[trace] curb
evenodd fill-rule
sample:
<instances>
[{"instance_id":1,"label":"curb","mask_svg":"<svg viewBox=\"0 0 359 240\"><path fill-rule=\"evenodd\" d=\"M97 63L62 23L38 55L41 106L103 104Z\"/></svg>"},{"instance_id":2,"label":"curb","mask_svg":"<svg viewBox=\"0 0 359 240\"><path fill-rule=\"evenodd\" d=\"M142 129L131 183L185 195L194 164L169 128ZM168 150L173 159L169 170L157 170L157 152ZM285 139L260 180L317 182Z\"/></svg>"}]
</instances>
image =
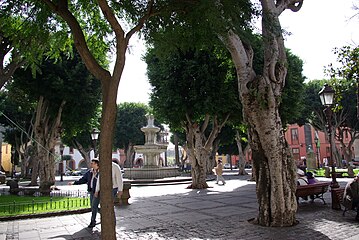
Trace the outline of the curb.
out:
<instances>
[{"instance_id":1,"label":"curb","mask_svg":"<svg viewBox=\"0 0 359 240\"><path fill-rule=\"evenodd\" d=\"M190 177L186 178L178 179L166 179L152 180L148 179L138 180L127 180L123 181L126 182L131 183L132 186L154 186L169 185L188 184L192 183L192 178ZM212 181L216 179L214 177L210 177L205 180L207 181Z\"/></svg>"}]
</instances>

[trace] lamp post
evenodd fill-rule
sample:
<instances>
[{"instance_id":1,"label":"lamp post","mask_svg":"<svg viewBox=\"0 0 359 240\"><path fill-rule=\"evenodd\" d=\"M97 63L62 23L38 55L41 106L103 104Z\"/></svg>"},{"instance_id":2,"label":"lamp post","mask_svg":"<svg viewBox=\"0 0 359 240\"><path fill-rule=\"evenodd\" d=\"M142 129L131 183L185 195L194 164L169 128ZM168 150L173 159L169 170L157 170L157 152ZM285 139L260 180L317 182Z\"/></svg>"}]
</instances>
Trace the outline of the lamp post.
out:
<instances>
[{"instance_id":1,"label":"lamp post","mask_svg":"<svg viewBox=\"0 0 359 240\"><path fill-rule=\"evenodd\" d=\"M317 136L315 136L314 140L316 148L316 155L317 165L317 169L321 168L320 167L319 154L319 140Z\"/></svg>"},{"instance_id":2,"label":"lamp post","mask_svg":"<svg viewBox=\"0 0 359 240\"><path fill-rule=\"evenodd\" d=\"M15 176L15 149L13 146L11 150L11 155L12 169L12 178L16 177Z\"/></svg>"},{"instance_id":3,"label":"lamp post","mask_svg":"<svg viewBox=\"0 0 359 240\"><path fill-rule=\"evenodd\" d=\"M61 162L61 166L60 179L61 183L63 180L63 176L64 172L63 171L64 166L62 165L64 165L63 162L63 157L64 145L62 144L60 144L60 148Z\"/></svg>"},{"instance_id":4,"label":"lamp post","mask_svg":"<svg viewBox=\"0 0 359 240\"><path fill-rule=\"evenodd\" d=\"M335 166L333 156L332 149L333 151L332 132L332 111L331 109L333 105L334 101L334 95L335 91L327 84L325 84L318 94L319 94L322 104L326 107L323 112L325 113L327 122L329 142L330 148L330 157L331 171L332 181L330 187L331 185L332 205L332 209L340 209L340 204L339 199L336 198L334 193L336 188L339 188L339 184L336 180Z\"/></svg>"},{"instance_id":5,"label":"lamp post","mask_svg":"<svg viewBox=\"0 0 359 240\"><path fill-rule=\"evenodd\" d=\"M98 156L97 152L96 147L98 137L100 132L95 128L94 128L91 133L91 137L93 142L94 148L94 158L97 158L97 154Z\"/></svg>"}]
</instances>

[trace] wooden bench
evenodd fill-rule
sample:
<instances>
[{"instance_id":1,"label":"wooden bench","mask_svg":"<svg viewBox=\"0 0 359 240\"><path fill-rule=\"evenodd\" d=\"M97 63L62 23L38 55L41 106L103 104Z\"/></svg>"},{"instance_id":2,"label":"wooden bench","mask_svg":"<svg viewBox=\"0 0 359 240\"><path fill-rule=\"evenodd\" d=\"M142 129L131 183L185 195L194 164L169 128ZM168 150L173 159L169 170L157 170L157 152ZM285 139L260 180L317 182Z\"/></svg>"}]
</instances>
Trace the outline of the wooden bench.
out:
<instances>
[{"instance_id":1,"label":"wooden bench","mask_svg":"<svg viewBox=\"0 0 359 240\"><path fill-rule=\"evenodd\" d=\"M341 210L341 206L345 207L344 208L342 215L345 216L345 213L350 210L352 210L356 211L355 209L351 209L351 206L344 202L344 196L345 188L343 187L339 188L336 188L331 190L335 201L338 201L338 205L336 209L337 209Z\"/></svg>"},{"instance_id":2,"label":"wooden bench","mask_svg":"<svg viewBox=\"0 0 359 240\"><path fill-rule=\"evenodd\" d=\"M323 196L328 190L328 188L330 184L329 182L319 182L317 183L305 185L301 185L297 186L296 194L297 200L298 202L300 196L301 198L310 196L313 203L315 198L318 198L322 200L325 205L326 203Z\"/></svg>"}]
</instances>

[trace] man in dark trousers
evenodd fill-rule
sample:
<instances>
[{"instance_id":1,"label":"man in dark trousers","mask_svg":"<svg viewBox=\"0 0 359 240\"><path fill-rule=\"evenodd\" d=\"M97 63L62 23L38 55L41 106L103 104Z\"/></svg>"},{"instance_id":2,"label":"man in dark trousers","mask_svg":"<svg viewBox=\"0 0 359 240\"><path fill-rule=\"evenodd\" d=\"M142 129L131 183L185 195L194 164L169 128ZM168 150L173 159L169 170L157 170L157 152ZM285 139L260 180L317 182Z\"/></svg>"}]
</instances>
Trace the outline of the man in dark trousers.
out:
<instances>
[{"instance_id":1,"label":"man in dark trousers","mask_svg":"<svg viewBox=\"0 0 359 240\"><path fill-rule=\"evenodd\" d=\"M98 211L98 207L100 200L99 195L96 194L96 196L95 196L95 192L97 184L99 177L99 160L94 158L91 162L91 169L86 172L80 179L74 182L70 182L69 185L74 185L87 184L87 189L90 194L90 202L92 215L91 217L91 221L88 227L88 228L92 228L95 227L96 223L96 216Z\"/></svg>"}]
</instances>

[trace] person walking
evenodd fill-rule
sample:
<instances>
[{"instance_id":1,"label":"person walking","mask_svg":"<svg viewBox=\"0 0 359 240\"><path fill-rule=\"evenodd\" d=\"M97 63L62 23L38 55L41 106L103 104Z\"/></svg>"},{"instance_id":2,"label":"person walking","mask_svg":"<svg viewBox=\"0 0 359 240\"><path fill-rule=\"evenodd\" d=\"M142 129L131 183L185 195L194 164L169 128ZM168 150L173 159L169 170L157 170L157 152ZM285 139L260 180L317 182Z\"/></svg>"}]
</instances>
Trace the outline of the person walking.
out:
<instances>
[{"instance_id":1,"label":"person walking","mask_svg":"<svg viewBox=\"0 0 359 240\"><path fill-rule=\"evenodd\" d=\"M223 173L223 169L222 160L219 159L216 167L215 168L215 174L217 175L217 179L216 184L220 183L218 182L221 181L222 181L223 185L227 184L226 183L222 175Z\"/></svg>"},{"instance_id":2,"label":"person walking","mask_svg":"<svg viewBox=\"0 0 359 240\"><path fill-rule=\"evenodd\" d=\"M96 217L99 210L99 208L98 208L100 200L98 192L96 194L96 189L98 185L99 175L99 160L97 159L92 159L91 164L91 169L86 172L80 179L74 182L69 182L69 185L74 185L87 184L87 189L90 195L91 216L91 220L89 226L88 224L88 228L92 228L95 227L96 223Z\"/></svg>"}]
</instances>

